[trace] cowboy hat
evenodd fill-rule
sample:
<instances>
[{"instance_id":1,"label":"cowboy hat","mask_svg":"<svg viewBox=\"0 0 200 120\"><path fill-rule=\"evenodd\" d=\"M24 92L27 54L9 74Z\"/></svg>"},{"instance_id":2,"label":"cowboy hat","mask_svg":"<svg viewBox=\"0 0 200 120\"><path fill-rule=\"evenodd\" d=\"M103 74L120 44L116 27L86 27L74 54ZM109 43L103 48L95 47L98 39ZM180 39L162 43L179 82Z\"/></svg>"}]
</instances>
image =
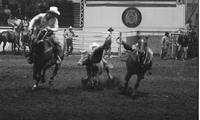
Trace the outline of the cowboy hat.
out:
<instances>
[{"instance_id":1,"label":"cowboy hat","mask_svg":"<svg viewBox=\"0 0 200 120\"><path fill-rule=\"evenodd\" d=\"M69 26L69 29L72 29L72 26Z\"/></svg>"},{"instance_id":2,"label":"cowboy hat","mask_svg":"<svg viewBox=\"0 0 200 120\"><path fill-rule=\"evenodd\" d=\"M98 43L94 42L93 41L92 45L89 46L90 49L96 48L100 46Z\"/></svg>"},{"instance_id":3,"label":"cowboy hat","mask_svg":"<svg viewBox=\"0 0 200 120\"><path fill-rule=\"evenodd\" d=\"M51 6L48 11L49 12L56 13L54 14L60 15L60 11L59 13L58 8L59 7Z\"/></svg>"},{"instance_id":4,"label":"cowboy hat","mask_svg":"<svg viewBox=\"0 0 200 120\"><path fill-rule=\"evenodd\" d=\"M114 30L111 26L108 30L109 32L114 31Z\"/></svg>"}]
</instances>

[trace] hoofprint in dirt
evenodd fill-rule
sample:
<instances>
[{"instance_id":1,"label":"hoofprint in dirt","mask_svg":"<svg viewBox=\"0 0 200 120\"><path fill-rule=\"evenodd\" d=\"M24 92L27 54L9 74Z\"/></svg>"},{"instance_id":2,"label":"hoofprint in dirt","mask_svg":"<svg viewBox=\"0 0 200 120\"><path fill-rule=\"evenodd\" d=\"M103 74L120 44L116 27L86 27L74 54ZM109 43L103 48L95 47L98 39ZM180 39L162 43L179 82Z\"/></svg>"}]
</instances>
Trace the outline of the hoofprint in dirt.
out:
<instances>
[{"instance_id":1,"label":"hoofprint in dirt","mask_svg":"<svg viewBox=\"0 0 200 120\"><path fill-rule=\"evenodd\" d=\"M155 57L151 76L146 76L139 86L139 93L137 99L132 99L130 96L121 94L117 89L105 89L98 91L86 90L82 88L81 83L82 78L86 77L86 72L84 67L77 66L78 56L65 57L64 61L56 79L55 77L54 88L49 89L48 84L41 84L38 90L32 91L31 88L34 82L32 78L32 65L27 64L26 60L23 56L1 55L0 60L0 120L17 120L21 119L26 120L58 120L62 119L73 120L147 120L151 119L154 120L194 120L198 119L198 66L198 59L196 58L187 61L161 60L157 57ZM123 83L126 70L125 63L121 61L121 58L113 58L107 60L114 65L114 69L111 70L112 75L119 79ZM136 77L133 76L130 82L130 88L134 84ZM106 74L101 77L102 82L106 80ZM51 68L47 74L47 81L51 71L53 70Z\"/></svg>"}]
</instances>

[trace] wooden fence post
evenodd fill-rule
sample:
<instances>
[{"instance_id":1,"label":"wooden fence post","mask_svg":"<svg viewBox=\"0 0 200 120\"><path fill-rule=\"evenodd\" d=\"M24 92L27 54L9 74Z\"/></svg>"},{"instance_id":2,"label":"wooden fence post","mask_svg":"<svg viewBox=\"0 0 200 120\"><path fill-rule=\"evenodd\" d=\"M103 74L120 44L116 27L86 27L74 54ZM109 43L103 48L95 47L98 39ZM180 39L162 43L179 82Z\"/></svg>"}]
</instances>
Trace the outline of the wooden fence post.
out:
<instances>
[{"instance_id":1,"label":"wooden fence post","mask_svg":"<svg viewBox=\"0 0 200 120\"><path fill-rule=\"evenodd\" d=\"M118 50L119 48L118 52L118 56L121 57L121 48L122 36L122 32L120 32L119 37L119 42L120 42L119 46Z\"/></svg>"}]
</instances>

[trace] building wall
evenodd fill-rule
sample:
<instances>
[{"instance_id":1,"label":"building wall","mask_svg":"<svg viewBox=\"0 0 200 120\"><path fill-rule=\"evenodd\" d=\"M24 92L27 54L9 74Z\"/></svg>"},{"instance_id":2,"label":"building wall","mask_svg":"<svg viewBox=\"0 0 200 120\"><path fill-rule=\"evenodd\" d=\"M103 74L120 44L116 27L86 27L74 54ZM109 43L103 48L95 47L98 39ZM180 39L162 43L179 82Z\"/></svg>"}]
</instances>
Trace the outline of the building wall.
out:
<instances>
[{"instance_id":1,"label":"building wall","mask_svg":"<svg viewBox=\"0 0 200 120\"><path fill-rule=\"evenodd\" d=\"M133 28L127 28L122 21L122 12L129 7L119 6L121 7L117 6L116 7L112 6L106 7L108 6L86 6L85 8L84 21L84 31L102 31L106 32L109 27L113 27L116 33L117 32L122 32L123 40L132 45L134 40L134 36L136 35L136 31L140 31L142 36L149 36L150 38L148 42L149 45L156 54L160 53L160 42L162 37L166 31L171 32L177 31L179 28L183 28L185 25L185 6L184 4L180 4L175 7L135 7L138 8L142 15L142 20L140 24L137 27Z\"/></svg>"},{"instance_id":2,"label":"building wall","mask_svg":"<svg viewBox=\"0 0 200 120\"><path fill-rule=\"evenodd\" d=\"M104 6L94 7L85 7L84 24L84 28L96 28L103 29L107 28L111 26L115 29L122 30L120 31L147 30L161 30L161 31L178 29L179 28L184 27L185 23L185 6L183 5L179 5L176 7L137 7L141 13L142 15L142 20L140 24L140 25L135 28L129 28L124 25L122 21L122 14L124 10L129 7L108 7Z\"/></svg>"}]
</instances>

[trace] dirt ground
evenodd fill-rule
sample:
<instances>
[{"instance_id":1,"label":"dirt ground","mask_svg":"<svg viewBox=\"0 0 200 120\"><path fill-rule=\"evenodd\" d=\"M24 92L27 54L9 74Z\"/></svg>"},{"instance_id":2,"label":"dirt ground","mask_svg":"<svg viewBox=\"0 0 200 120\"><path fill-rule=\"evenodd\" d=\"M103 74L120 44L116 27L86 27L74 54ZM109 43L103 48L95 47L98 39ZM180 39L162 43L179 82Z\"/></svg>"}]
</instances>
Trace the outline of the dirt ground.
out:
<instances>
[{"instance_id":1,"label":"dirt ground","mask_svg":"<svg viewBox=\"0 0 200 120\"><path fill-rule=\"evenodd\" d=\"M198 118L198 59L196 58L185 61L167 60L161 60L157 57L155 57L151 76L147 75L141 83L139 87L139 94L137 98L133 99L127 95L120 94L117 88L113 89L104 88L103 90L94 91L83 89L81 82L81 78L86 77L86 72L84 67L77 66L76 63L80 57L76 56L65 57L63 64L54 83L54 87L50 89L47 83L41 84L37 90L33 91L31 89L34 82L32 78L32 65L27 64L25 57L17 55L18 56L10 55L2 55L1 53L0 58L0 120L197 120ZM123 83L126 70L125 63L121 61L121 58L113 58L108 60L108 61L114 65L114 69L111 70L112 75ZM133 76L129 85L133 86L136 78L137 77ZM102 82L106 80L106 76L104 73L101 78ZM51 75L52 69L47 72L47 76Z\"/></svg>"}]
</instances>

